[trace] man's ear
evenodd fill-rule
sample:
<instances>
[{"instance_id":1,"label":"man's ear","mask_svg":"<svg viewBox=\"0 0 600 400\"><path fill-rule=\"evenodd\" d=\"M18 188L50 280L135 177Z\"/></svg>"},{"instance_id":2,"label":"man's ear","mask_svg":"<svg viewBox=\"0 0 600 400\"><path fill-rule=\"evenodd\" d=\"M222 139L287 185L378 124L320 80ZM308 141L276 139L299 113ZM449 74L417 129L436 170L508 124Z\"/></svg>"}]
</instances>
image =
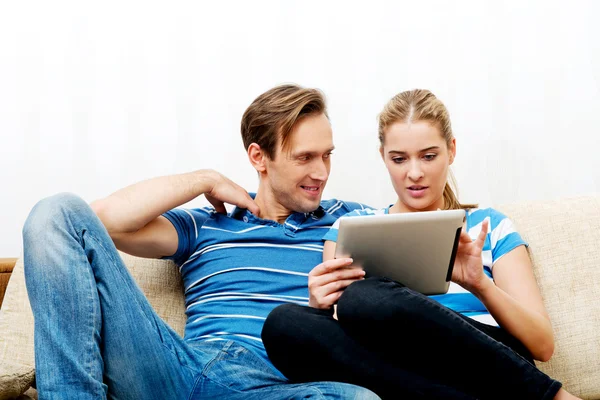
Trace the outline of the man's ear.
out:
<instances>
[{"instance_id":1,"label":"man's ear","mask_svg":"<svg viewBox=\"0 0 600 400\"><path fill-rule=\"evenodd\" d=\"M448 150L449 150L449 164L451 165L453 162L455 158L456 154L456 140L457 139L453 138L450 146Z\"/></svg>"},{"instance_id":2,"label":"man's ear","mask_svg":"<svg viewBox=\"0 0 600 400\"><path fill-rule=\"evenodd\" d=\"M253 167L260 173L266 171L266 155L257 143L253 143L249 145L247 152L249 160Z\"/></svg>"}]
</instances>

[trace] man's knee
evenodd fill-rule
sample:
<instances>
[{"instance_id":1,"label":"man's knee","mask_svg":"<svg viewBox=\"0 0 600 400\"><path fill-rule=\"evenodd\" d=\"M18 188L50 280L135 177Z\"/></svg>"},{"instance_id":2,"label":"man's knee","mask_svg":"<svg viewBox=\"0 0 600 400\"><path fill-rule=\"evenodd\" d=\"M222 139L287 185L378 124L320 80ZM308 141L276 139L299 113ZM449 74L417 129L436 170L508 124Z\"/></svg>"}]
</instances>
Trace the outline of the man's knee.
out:
<instances>
[{"instance_id":1,"label":"man's knee","mask_svg":"<svg viewBox=\"0 0 600 400\"><path fill-rule=\"evenodd\" d=\"M60 193L40 200L32 209L23 227L23 236L25 241L40 239L40 235L47 233L53 227L66 221L71 217L73 213L79 213L84 209L89 207L86 202L76 195L68 193Z\"/></svg>"}]
</instances>

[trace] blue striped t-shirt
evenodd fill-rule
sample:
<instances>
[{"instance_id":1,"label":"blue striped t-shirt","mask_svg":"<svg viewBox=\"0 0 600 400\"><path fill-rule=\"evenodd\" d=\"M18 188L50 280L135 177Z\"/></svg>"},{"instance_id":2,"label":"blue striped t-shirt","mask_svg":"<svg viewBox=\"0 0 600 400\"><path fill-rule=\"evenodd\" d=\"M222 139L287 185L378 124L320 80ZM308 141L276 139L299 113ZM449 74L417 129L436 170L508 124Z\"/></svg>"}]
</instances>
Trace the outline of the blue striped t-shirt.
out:
<instances>
[{"instance_id":1,"label":"blue striped t-shirt","mask_svg":"<svg viewBox=\"0 0 600 400\"><path fill-rule=\"evenodd\" d=\"M308 305L308 273L317 265L322 262L323 236L339 217L353 210L366 208L362 204L333 200L325 200L316 211L309 213L295 213L289 216L283 224L258 218L246 210L237 208L229 215L216 213L213 208L191 209L176 208L164 214L177 230L179 239L177 252L169 258L179 265L184 285L187 320L184 339L188 341L205 340L234 340L242 343L269 361L260 338L263 324L270 311L278 305L289 303Z\"/></svg>"},{"instance_id":2,"label":"blue striped t-shirt","mask_svg":"<svg viewBox=\"0 0 600 400\"><path fill-rule=\"evenodd\" d=\"M515 229L511 220L500 212L492 208L472 209L466 211L466 229L471 239L475 240L479 234L483 222L486 218L489 224L488 231L482 251L482 257L484 272L493 283L493 266L501 257L520 245L527 245ZM478 298L459 285L451 282L447 294L428 296L447 307L467 316L489 325L498 325L483 304ZM361 215L380 215L389 213L389 208L374 210L369 209L352 211L343 217L349 217ZM324 236L323 240L337 241L339 223L339 219Z\"/></svg>"}]
</instances>

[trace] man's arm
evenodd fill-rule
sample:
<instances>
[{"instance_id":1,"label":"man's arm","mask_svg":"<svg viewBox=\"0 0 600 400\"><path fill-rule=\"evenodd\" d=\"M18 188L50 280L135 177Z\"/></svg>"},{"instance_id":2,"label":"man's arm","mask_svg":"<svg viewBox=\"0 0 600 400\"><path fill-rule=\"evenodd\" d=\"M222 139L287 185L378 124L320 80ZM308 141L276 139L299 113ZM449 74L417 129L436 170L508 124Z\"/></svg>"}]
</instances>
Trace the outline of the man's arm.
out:
<instances>
[{"instance_id":1,"label":"man's arm","mask_svg":"<svg viewBox=\"0 0 600 400\"><path fill-rule=\"evenodd\" d=\"M162 214L203 194L221 212L225 211L224 202L249 209L253 213L258 213L258 207L245 190L214 170L200 170L193 172L176 175L159 177L140 182L122 189L105 198L92 202L91 207L103 223L118 249L138 257L157 258L174 255L178 247L178 235L173 225Z\"/></svg>"}]
</instances>

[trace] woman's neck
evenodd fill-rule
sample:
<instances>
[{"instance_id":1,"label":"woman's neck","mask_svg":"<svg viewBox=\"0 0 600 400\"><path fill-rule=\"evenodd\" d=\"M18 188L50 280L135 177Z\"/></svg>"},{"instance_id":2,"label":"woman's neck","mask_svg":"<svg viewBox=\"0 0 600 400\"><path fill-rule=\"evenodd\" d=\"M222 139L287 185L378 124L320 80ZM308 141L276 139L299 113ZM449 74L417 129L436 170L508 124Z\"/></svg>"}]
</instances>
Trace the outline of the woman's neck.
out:
<instances>
[{"instance_id":1,"label":"woman's neck","mask_svg":"<svg viewBox=\"0 0 600 400\"><path fill-rule=\"evenodd\" d=\"M397 199L396 203L390 207L388 211L390 214L401 213L412 212L431 211L444 209L444 200L442 197L439 201L426 208L422 209L418 209L410 207L404 203L401 202L400 199Z\"/></svg>"}]
</instances>

